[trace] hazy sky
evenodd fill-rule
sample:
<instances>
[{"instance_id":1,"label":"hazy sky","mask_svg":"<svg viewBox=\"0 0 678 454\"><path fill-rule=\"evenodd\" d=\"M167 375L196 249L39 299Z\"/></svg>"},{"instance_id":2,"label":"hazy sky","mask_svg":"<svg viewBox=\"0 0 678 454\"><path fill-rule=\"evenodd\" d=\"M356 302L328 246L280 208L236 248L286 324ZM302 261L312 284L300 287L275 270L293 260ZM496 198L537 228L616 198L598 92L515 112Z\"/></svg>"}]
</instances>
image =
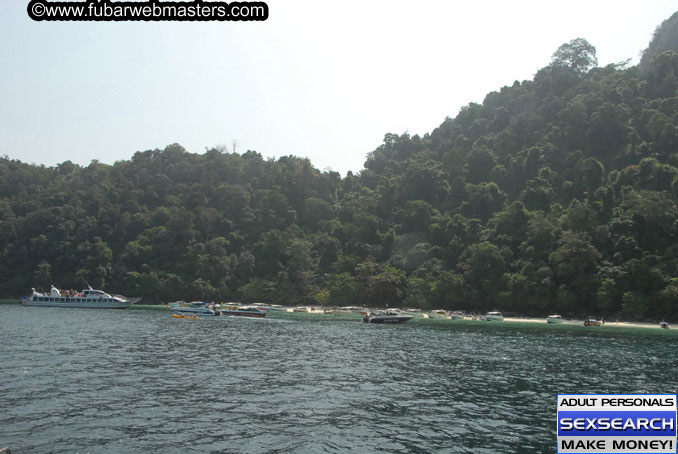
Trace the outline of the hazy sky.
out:
<instances>
[{"instance_id":1,"label":"hazy sky","mask_svg":"<svg viewBox=\"0 0 678 454\"><path fill-rule=\"evenodd\" d=\"M596 46L600 66L631 58L635 64L657 26L678 9L676 0L616 1L448 1L350 0L337 1L267 0L271 12L267 22L213 22L115 23L34 22L26 15L27 0L0 0L0 155L38 164L53 165L68 160L87 166L94 159L107 163L130 158L136 152L180 142L189 152L201 153L209 146L238 144L236 151L256 150L267 158L292 154L310 158L316 167L344 172L361 170L367 153L379 146L385 133L425 134L470 102L482 102L486 94L519 80L531 79L561 44L581 36Z\"/></svg>"}]
</instances>

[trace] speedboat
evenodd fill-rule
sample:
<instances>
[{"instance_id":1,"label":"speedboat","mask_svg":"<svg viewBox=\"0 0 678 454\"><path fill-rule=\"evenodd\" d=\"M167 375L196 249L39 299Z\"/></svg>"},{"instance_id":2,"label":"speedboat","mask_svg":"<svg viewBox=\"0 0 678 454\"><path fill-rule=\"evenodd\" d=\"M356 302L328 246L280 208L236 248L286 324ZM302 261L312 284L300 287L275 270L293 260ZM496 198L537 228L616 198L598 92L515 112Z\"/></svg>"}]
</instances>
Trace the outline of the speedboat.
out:
<instances>
[{"instance_id":1,"label":"speedboat","mask_svg":"<svg viewBox=\"0 0 678 454\"><path fill-rule=\"evenodd\" d=\"M207 302L198 301L194 301L189 303L186 303L178 307L170 307L175 313L194 314L198 316L213 316L220 315L220 311L207 307L211 304Z\"/></svg>"},{"instance_id":2,"label":"speedboat","mask_svg":"<svg viewBox=\"0 0 678 454\"><path fill-rule=\"evenodd\" d=\"M334 313L339 314L351 314L354 312L348 307L338 307L334 309Z\"/></svg>"},{"instance_id":3,"label":"speedboat","mask_svg":"<svg viewBox=\"0 0 678 454\"><path fill-rule=\"evenodd\" d=\"M363 322L370 323L374 323L395 324L404 323L415 317L412 315L405 314L400 311L396 309L388 309L388 310L372 312L368 314L363 317Z\"/></svg>"},{"instance_id":4,"label":"speedboat","mask_svg":"<svg viewBox=\"0 0 678 454\"><path fill-rule=\"evenodd\" d=\"M547 317L547 323L552 324L562 324L563 322L561 315L555 314L554 314Z\"/></svg>"},{"instance_id":5,"label":"speedboat","mask_svg":"<svg viewBox=\"0 0 678 454\"><path fill-rule=\"evenodd\" d=\"M277 304L272 304L268 305L261 303L253 303L252 306L258 307L262 310L269 311L283 311L286 309L282 306Z\"/></svg>"},{"instance_id":6,"label":"speedboat","mask_svg":"<svg viewBox=\"0 0 678 454\"><path fill-rule=\"evenodd\" d=\"M661 321L663 322L660 322L660 327L663 329L669 329L669 323L665 321Z\"/></svg>"},{"instance_id":7,"label":"speedboat","mask_svg":"<svg viewBox=\"0 0 678 454\"><path fill-rule=\"evenodd\" d=\"M224 315L238 316L253 317L266 317L266 311L262 307L258 306L221 306L221 313Z\"/></svg>"},{"instance_id":8,"label":"speedboat","mask_svg":"<svg viewBox=\"0 0 678 454\"><path fill-rule=\"evenodd\" d=\"M458 311L455 312L451 314L451 319L454 320L462 320L464 319L464 315L462 312Z\"/></svg>"},{"instance_id":9,"label":"speedboat","mask_svg":"<svg viewBox=\"0 0 678 454\"><path fill-rule=\"evenodd\" d=\"M74 291L60 290L52 285L49 294L45 293L40 293L33 289L31 295L22 299L22 305L29 306L58 307L91 308L114 309L124 309L139 301L142 298L135 298L131 299L120 295L111 295L100 290L95 290L91 288L82 291L78 293Z\"/></svg>"},{"instance_id":10,"label":"speedboat","mask_svg":"<svg viewBox=\"0 0 678 454\"><path fill-rule=\"evenodd\" d=\"M416 309L403 309L402 312L403 315L410 315L414 318L428 318L429 314Z\"/></svg>"},{"instance_id":11,"label":"speedboat","mask_svg":"<svg viewBox=\"0 0 678 454\"><path fill-rule=\"evenodd\" d=\"M601 326L602 324L602 322L598 320L591 318L588 319L583 322L584 326Z\"/></svg>"},{"instance_id":12,"label":"speedboat","mask_svg":"<svg viewBox=\"0 0 678 454\"><path fill-rule=\"evenodd\" d=\"M488 321L501 321L505 320L501 312L495 312L489 312L485 315L485 319Z\"/></svg>"},{"instance_id":13,"label":"speedboat","mask_svg":"<svg viewBox=\"0 0 678 454\"><path fill-rule=\"evenodd\" d=\"M335 313L346 314L350 314L359 313L364 310L362 307L358 306L342 306L344 307L339 307L335 309Z\"/></svg>"}]
</instances>

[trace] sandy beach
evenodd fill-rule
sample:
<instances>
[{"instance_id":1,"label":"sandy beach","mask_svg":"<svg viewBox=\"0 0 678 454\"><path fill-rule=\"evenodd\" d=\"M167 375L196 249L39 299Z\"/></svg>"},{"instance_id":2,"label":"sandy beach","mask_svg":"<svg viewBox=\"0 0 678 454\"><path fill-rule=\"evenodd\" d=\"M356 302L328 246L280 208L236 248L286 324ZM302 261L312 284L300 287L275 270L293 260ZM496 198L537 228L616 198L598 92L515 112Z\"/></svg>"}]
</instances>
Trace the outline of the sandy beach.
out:
<instances>
[{"instance_id":1,"label":"sandy beach","mask_svg":"<svg viewBox=\"0 0 678 454\"><path fill-rule=\"evenodd\" d=\"M655 328L660 329L659 322L655 323L633 322L626 322L606 321L601 327L609 326L637 328ZM507 322L538 323L542 324L546 323L546 318L531 318L509 317L505 317L503 321ZM562 324L569 325L574 325L583 326L584 320L574 319L564 319Z\"/></svg>"}]
</instances>

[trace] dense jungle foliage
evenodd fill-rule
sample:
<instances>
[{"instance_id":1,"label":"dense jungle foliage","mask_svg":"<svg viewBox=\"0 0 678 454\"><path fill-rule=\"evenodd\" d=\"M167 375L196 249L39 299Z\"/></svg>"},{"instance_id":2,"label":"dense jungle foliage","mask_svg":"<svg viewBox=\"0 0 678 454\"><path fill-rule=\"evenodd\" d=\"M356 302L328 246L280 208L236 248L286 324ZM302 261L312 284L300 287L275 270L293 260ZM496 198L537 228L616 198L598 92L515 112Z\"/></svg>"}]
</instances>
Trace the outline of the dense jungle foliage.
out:
<instances>
[{"instance_id":1,"label":"dense jungle foliage","mask_svg":"<svg viewBox=\"0 0 678 454\"><path fill-rule=\"evenodd\" d=\"M85 168L67 161L54 167L30 165L4 157L0 162L0 295L16 296L54 284L66 288L90 286L158 302L186 299L235 300L290 304L409 306L529 314L600 315L633 319L678 318L678 12L659 27L639 66L612 65L597 68L595 48L581 38L563 45L533 78L488 94L481 104L472 103L425 136L386 134L383 144L368 155L363 170L342 177L336 172L319 172L308 159L291 156L268 160L252 150L240 155L213 148L202 154L189 154L179 145L137 153L129 160L107 165L94 161Z\"/></svg>"}]
</instances>

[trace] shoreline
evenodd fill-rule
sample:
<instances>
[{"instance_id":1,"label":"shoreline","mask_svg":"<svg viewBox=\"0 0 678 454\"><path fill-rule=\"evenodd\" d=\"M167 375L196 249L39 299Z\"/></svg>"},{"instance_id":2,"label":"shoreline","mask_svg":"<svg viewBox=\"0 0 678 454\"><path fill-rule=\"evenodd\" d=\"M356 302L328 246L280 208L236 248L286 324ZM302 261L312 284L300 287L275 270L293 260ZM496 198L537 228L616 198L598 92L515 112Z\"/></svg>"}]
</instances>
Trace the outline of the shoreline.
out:
<instances>
[{"instance_id":1,"label":"shoreline","mask_svg":"<svg viewBox=\"0 0 678 454\"><path fill-rule=\"evenodd\" d=\"M470 322L477 323L487 323L494 325L504 323L523 323L558 326L560 325L571 326L580 326L584 328L584 319L563 319L563 323L559 324L551 324L547 323L547 317L540 318L534 317L504 317L503 323L499 321L471 320L470 316L463 319L437 318L424 317L420 315L412 319L411 322L420 323L420 322L447 323L466 323ZM321 311L313 312L295 312L283 311L281 312L274 311L267 312L267 316L272 315L285 314L282 316L314 317L323 316L329 317L362 318L360 314L354 313L350 314L346 313L329 313L325 314ZM590 327L593 328L602 328L609 327L630 328L661 329L659 323L626 321L609 321L598 327ZM672 325L669 324L669 331ZM428 313L421 312L423 315ZM374 309L366 309L369 311Z\"/></svg>"},{"instance_id":2,"label":"shoreline","mask_svg":"<svg viewBox=\"0 0 678 454\"><path fill-rule=\"evenodd\" d=\"M647 322L625 321L610 321L597 328L611 327L632 328L660 329L659 322L653 323ZM320 311L301 312L279 311L267 311L267 315L276 315L280 314L302 316L317 316L321 315L330 316L343 316L351 318L363 317L358 314L338 313L324 313ZM504 317L504 322L511 323L547 324L546 317L542 318L513 316L514 317ZM127 309L134 310L170 310L170 306L163 304L141 304L139 305L132 305ZM424 320L438 322L460 322L481 321L483 320L471 320L468 318L454 320L450 319L421 317L416 317L415 320L419 321ZM560 325L575 326L583 326L584 319L564 319ZM21 305L21 300L0 299L0 305ZM672 327L669 322L669 329ZM495 321L493 324L500 323ZM423 311L422 314L428 314Z\"/></svg>"},{"instance_id":3,"label":"shoreline","mask_svg":"<svg viewBox=\"0 0 678 454\"><path fill-rule=\"evenodd\" d=\"M613 322L606 322L602 325L600 327L610 326L615 327L642 328L656 328L661 329L658 322L655 324L647 322L641 322L615 321ZM547 323L546 318L542 319L524 317L526 318L518 317L505 317L503 321L512 322L539 323ZM584 326L584 319L563 319L563 325L580 326Z\"/></svg>"}]
</instances>

